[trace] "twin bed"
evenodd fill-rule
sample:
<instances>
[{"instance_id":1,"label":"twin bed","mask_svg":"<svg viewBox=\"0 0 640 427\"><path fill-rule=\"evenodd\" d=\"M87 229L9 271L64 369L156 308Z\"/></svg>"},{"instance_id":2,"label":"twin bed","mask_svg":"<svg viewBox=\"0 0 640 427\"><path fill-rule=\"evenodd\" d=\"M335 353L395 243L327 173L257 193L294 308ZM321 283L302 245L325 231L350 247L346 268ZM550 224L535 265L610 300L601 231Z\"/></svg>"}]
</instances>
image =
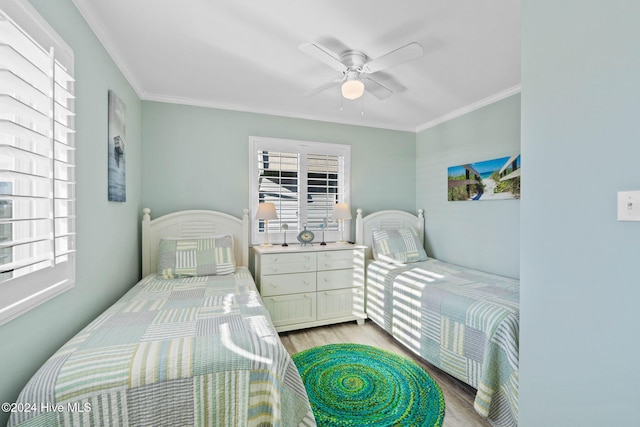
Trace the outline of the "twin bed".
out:
<instances>
[{"instance_id":1,"label":"twin bed","mask_svg":"<svg viewBox=\"0 0 640 427\"><path fill-rule=\"evenodd\" d=\"M62 347L39 370L21 392L15 406L23 410L12 413L8 426L120 425L125 426L196 425L235 426L315 426L315 422L301 378L277 334L248 269L248 210L240 219L214 211L182 211L151 220L149 210L145 208L142 223L142 280L121 298ZM424 235L422 211L416 216L400 211L382 211L363 217L360 209L356 218L356 242L368 246L366 311L369 318L422 358L476 389L475 409L495 426L517 426L518 372L519 282L426 258L423 247Z\"/></svg>"},{"instance_id":2,"label":"twin bed","mask_svg":"<svg viewBox=\"0 0 640 427\"><path fill-rule=\"evenodd\" d=\"M9 426L206 426L315 426L314 420L305 390L296 368L282 344L259 295L248 268L248 211L239 219L223 213L208 211L183 211L151 220L146 208L142 223L143 279L112 306L70 340L44 364L22 391L15 405L18 411L11 414Z\"/></svg>"},{"instance_id":3,"label":"twin bed","mask_svg":"<svg viewBox=\"0 0 640 427\"><path fill-rule=\"evenodd\" d=\"M518 402L519 289L519 281L474 270L428 258L423 248L424 236L424 218L421 210L417 216L401 211L382 211L363 217L359 209L356 219L356 242L369 247L366 277L366 313L369 318L423 359L476 389L475 410L496 426L517 426Z\"/></svg>"}]
</instances>

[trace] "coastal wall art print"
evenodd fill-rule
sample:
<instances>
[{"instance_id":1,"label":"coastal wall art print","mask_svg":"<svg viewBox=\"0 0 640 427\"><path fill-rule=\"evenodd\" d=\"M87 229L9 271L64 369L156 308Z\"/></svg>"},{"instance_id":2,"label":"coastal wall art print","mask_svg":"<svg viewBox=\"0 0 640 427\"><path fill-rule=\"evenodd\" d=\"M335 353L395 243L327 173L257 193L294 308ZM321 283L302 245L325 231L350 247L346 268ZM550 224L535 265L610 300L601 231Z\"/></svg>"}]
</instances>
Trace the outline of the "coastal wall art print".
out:
<instances>
[{"instance_id":1,"label":"coastal wall art print","mask_svg":"<svg viewBox=\"0 0 640 427\"><path fill-rule=\"evenodd\" d=\"M122 202L126 202L126 162L125 160L126 106L120 98L110 89L108 95L108 201Z\"/></svg>"},{"instance_id":2,"label":"coastal wall art print","mask_svg":"<svg viewBox=\"0 0 640 427\"><path fill-rule=\"evenodd\" d=\"M520 199L521 156L517 155L455 166L448 168L448 201L456 201Z\"/></svg>"}]
</instances>

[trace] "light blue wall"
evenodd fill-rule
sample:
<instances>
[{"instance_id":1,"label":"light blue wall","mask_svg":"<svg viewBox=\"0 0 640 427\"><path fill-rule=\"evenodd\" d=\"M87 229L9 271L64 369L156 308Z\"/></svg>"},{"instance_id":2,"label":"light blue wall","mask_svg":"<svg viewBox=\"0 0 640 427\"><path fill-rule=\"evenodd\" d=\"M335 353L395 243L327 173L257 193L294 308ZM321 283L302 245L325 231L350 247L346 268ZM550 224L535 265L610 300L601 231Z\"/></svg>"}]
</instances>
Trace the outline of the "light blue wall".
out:
<instances>
[{"instance_id":1,"label":"light blue wall","mask_svg":"<svg viewBox=\"0 0 640 427\"><path fill-rule=\"evenodd\" d=\"M520 427L554 426L637 426L640 422L640 373L638 366L640 344L640 222L617 222L616 217L616 192L623 190L640 190L640 8L637 0L605 1L578 1L524 0L523 4L522 123L523 192L521 203L521 278Z\"/></svg>"},{"instance_id":2,"label":"light blue wall","mask_svg":"<svg viewBox=\"0 0 640 427\"><path fill-rule=\"evenodd\" d=\"M404 132L258 114L154 102L143 102L143 109L143 197L144 205L150 207L154 217L180 209L217 209L238 217L249 204L249 175L248 136L258 136L346 144L351 145L352 171L352 209L362 208L366 213L382 209L401 209L411 211L415 210L415 133Z\"/></svg>"},{"instance_id":3,"label":"light blue wall","mask_svg":"<svg viewBox=\"0 0 640 427\"><path fill-rule=\"evenodd\" d=\"M421 132L417 133L416 188L416 206L425 210L425 235L427 251L430 256L453 263L511 277L519 277L519 250L520 200L453 202L447 201L447 167L513 155L520 152L520 94L508 98ZM523 156L523 171L528 161Z\"/></svg>"},{"instance_id":4,"label":"light blue wall","mask_svg":"<svg viewBox=\"0 0 640 427\"><path fill-rule=\"evenodd\" d=\"M237 215L248 203L248 136L255 135L351 144L353 161L353 205L371 212L380 209L426 210L428 247L438 257L511 276L521 275L522 291L520 418L522 427L635 425L640 417L640 374L635 367L640 349L640 312L635 306L640 297L639 223L616 222L616 191L640 189L637 161L640 157L640 88L639 79L640 4L636 1L604 2L523 1L523 65L522 124L523 200L459 205L446 202L446 166L505 154L516 140L517 96L418 134L150 102L140 102L69 0L31 0L35 6L75 51L77 80L78 280L74 289L0 328L0 366L5 367L0 384L0 401L12 401L26 381L53 351L117 298L139 277L138 222L141 205L152 207L155 216L183 208L213 208ZM107 203L106 177L107 89L114 89L127 105L127 204ZM479 220L481 227L470 227L467 218ZM0 424L6 423L7 414L0 414Z\"/></svg>"},{"instance_id":5,"label":"light blue wall","mask_svg":"<svg viewBox=\"0 0 640 427\"><path fill-rule=\"evenodd\" d=\"M77 201L77 280L75 288L0 327L0 365L3 369L0 381L0 402L12 402L27 381L50 355L126 291L139 278L139 252L138 223L141 195L141 103L76 9L70 0L31 0L33 5L75 52L76 89ZM107 94L109 89L114 89L127 106L126 136L127 184L127 202L122 204L107 202ZM0 412L0 425L5 425L8 415Z\"/></svg>"}]
</instances>

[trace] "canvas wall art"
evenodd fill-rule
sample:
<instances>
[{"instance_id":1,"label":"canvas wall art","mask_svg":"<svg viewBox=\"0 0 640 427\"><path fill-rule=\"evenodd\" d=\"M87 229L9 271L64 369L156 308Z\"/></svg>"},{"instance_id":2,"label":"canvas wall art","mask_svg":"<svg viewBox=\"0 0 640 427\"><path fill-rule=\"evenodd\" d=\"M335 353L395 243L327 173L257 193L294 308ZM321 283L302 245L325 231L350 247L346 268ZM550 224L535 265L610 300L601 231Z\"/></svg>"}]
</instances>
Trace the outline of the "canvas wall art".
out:
<instances>
[{"instance_id":1,"label":"canvas wall art","mask_svg":"<svg viewBox=\"0 0 640 427\"><path fill-rule=\"evenodd\" d=\"M122 100L111 89L108 93L108 201L126 202L126 162L125 157L126 107Z\"/></svg>"},{"instance_id":2,"label":"canvas wall art","mask_svg":"<svg viewBox=\"0 0 640 427\"><path fill-rule=\"evenodd\" d=\"M469 200L473 201L482 200L520 199L521 156L517 154L512 156L498 158L490 160L450 167L448 169L448 201L454 201Z\"/></svg>"}]
</instances>

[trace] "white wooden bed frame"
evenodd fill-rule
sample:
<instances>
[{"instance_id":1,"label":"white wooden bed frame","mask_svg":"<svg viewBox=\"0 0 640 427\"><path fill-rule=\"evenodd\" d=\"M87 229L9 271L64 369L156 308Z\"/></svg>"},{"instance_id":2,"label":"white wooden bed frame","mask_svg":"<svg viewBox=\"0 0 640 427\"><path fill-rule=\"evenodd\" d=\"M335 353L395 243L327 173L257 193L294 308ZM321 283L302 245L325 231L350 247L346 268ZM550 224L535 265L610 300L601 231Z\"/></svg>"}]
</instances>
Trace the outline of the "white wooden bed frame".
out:
<instances>
[{"instance_id":1,"label":"white wooden bed frame","mask_svg":"<svg viewBox=\"0 0 640 427\"><path fill-rule=\"evenodd\" d=\"M161 239L166 238L185 238L231 234L234 241L234 254L237 266L248 267L249 257L249 209L243 209L242 218L238 218L222 212L206 210L188 210L171 213L151 220L150 208L144 208L142 220L142 278L157 271L158 246Z\"/></svg>"},{"instance_id":2,"label":"white wooden bed frame","mask_svg":"<svg viewBox=\"0 0 640 427\"><path fill-rule=\"evenodd\" d=\"M376 229L393 229L409 227L416 227L424 246L424 217L423 210L418 210L417 216L406 212L395 210L388 210L376 212L363 217L361 209L357 209L356 224L356 243L368 246L366 260L371 262L372 231ZM503 419L509 421L513 415L517 426L517 403L513 407L510 402L508 409L504 404L496 403L497 399L491 399L491 408L487 408L482 403L487 389L481 389L484 385L480 384L480 390L474 402L474 409L484 417L488 416L493 417L496 421ZM388 326L394 324L394 320L390 319L386 326L378 322L382 321L382 315L378 315L378 321L367 305L368 317L378 324L401 343L414 352L422 359L429 360L422 352L413 347L404 340L403 332L396 333ZM375 278L367 277L366 282L367 290L373 289L373 294L385 294L379 281ZM505 323L506 326L501 337L512 352L517 345L510 345L507 330L515 323L520 323L516 320ZM396 294L388 297L383 304L394 305ZM446 366L434 365L455 377L455 373L448 370ZM492 413L494 408L501 408L506 412ZM367 304L372 300L367 293ZM485 409L489 412L483 415ZM508 402L503 395L504 402Z\"/></svg>"},{"instance_id":3,"label":"white wooden bed frame","mask_svg":"<svg viewBox=\"0 0 640 427\"><path fill-rule=\"evenodd\" d=\"M356 244L361 244L367 246L366 260L372 258L371 252L372 240L372 231L376 229L380 230L412 227L416 227L421 241L424 246L424 210L419 208L417 216L404 211L396 210L385 210L376 212L363 217L362 214L362 209L357 209L356 224Z\"/></svg>"}]
</instances>

